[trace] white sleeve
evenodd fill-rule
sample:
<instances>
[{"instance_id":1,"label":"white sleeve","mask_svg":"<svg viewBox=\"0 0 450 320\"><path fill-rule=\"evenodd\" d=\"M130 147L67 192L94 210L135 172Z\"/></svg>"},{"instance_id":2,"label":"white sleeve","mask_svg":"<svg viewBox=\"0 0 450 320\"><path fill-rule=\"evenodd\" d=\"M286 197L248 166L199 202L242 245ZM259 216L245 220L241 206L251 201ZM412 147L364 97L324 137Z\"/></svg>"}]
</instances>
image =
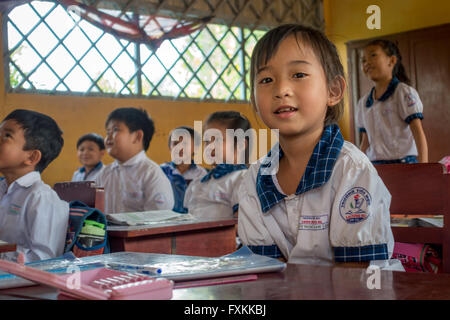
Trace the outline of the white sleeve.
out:
<instances>
[{"instance_id":1,"label":"white sleeve","mask_svg":"<svg viewBox=\"0 0 450 320\"><path fill-rule=\"evenodd\" d=\"M74 179L76 178L76 174L78 170L73 173L71 181L73 182L77 181Z\"/></svg>"},{"instance_id":2,"label":"white sleeve","mask_svg":"<svg viewBox=\"0 0 450 320\"><path fill-rule=\"evenodd\" d=\"M240 170L239 173L235 179L233 179L233 182L230 187L231 189L230 191L231 195L230 199L231 205L233 209L234 214L237 210L238 212L239 200L239 192L240 186L242 182L243 177L244 177L247 170Z\"/></svg>"},{"instance_id":3,"label":"white sleeve","mask_svg":"<svg viewBox=\"0 0 450 320\"><path fill-rule=\"evenodd\" d=\"M361 109L365 107L364 102L364 97L358 101L355 111L355 125L358 131L362 131L362 129L366 130L363 119L363 110Z\"/></svg>"},{"instance_id":4,"label":"white sleeve","mask_svg":"<svg viewBox=\"0 0 450 320\"><path fill-rule=\"evenodd\" d=\"M403 84L399 84L398 89L397 87L398 92L396 92L398 104L398 110L400 118L409 124L414 118L418 118L423 119L423 105L417 92L413 87Z\"/></svg>"},{"instance_id":5,"label":"white sleeve","mask_svg":"<svg viewBox=\"0 0 450 320\"><path fill-rule=\"evenodd\" d=\"M146 186L144 194L145 199L143 211L157 210L172 210L174 206L174 198L172 186L170 181L159 166L152 170L150 178L145 184Z\"/></svg>"},{"instance_id":6,"label":"white sleeve","mask_svg":"<svg viewBox=\"0 0 450 320\"><path fill-rule=\"evenodd\" d=\"M362 161L357 162L348 159L341 164L337 170L341 170L341 177L335 186L336 192L331 214L330 231L331 244L334 250L335 261L343 262L354 261L387 260L393 252L394 241L390 225L390 209L391 196L375 169L368 161Z\"/></svg>"},{"instance_id":7,"label":"white sleeve","mask_svg":"<svg viewBox=\"0 0 450 320\"><path fill-rule=\"evenodd\" d=\"M240 185L237 191L239 201L238 232L239 237L244 245L251 246L270 246L275 244L275 242L272 238L263 220L263 215L261 211L261 205L258 198L251 189L256 189L255 183L256 177L255 170L249 169L243 177Z\"/></svg>"},{"instance_id":8,"label":"white sleeve","mask_svg":"<svg viewBox=\"0 0 450 320\"><path fill-rule=\"evenodd\" d=\"M60 200L54 192L50 191L35 194L28 199L26 206L25 226L28 237L26 242L28 246L17 250L24 252L26 262L54 258L63 254L67 230L69 215L69 205L66 201Z\"/></svg>"},{"instance_id":9,"label":"white sleeve","mask_svg":"<svg viewBox=\"0 0 450 320\"><path fill-rule=\"evenodd\" d=\"M192 205L192 201L194 200L194 190L196 186L200 183L200 178L195 178L197 179L192 180L190 184L188 186L185 193L183 204L184 207L190 209L188 208Z\"/></svg>"}]
</instances>

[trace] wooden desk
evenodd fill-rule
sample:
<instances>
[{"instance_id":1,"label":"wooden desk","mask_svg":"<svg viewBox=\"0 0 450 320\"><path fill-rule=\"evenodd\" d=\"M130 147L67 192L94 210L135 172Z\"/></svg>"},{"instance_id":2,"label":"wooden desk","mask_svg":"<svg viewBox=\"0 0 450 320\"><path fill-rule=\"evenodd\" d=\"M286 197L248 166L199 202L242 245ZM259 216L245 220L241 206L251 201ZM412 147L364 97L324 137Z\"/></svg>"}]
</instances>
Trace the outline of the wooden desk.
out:
<instances>
[{"instance_id":1,"label":"wooden desk","mask_svg":"<svg viewBox=\"0 0 450 320\"><path fill-rule=\"evenodd\" d=\"M16 244L11 244L0 240L0 253L7 252L17 251L16 250Z\"/></svg>"},{"instance_id":2,"label":"wooden desk","mask_svg":"<svg viewBox=\"0 0 450 320\"><path fill-rule=\"evenodd\" d=\"M289 264L283 273L270 273L258 275L258 280L254 281L215 286L180 289L174 290L173 299L180 300L208 299L217 300L309 300L379 300L432 299L450 299L450 274L434 274L381 271L380 289L369 289L366 282L372 274L366 273L366 268L333 267Z\"/></svg>"},{"instance_id":3,"label":"wooden desk","mask_svg":"<svg viewBox=\"0 0 450 320\"><path fill-rule=\"evenodd\" d=\"M328 299L333 300L337 299L350 300L373 300L377 299L388 300L431 299L450 299L450 274L410 273L386 271L381 271L380 289L367 289L367 281L371 274L367 274L365 268L355 268L333 267L288 264L286 270L281 273L268 273L258 275L258 280L245 282L204 287L177 289L173 290L173 300L233 300L237 301L244 300L319 300ZM57 299L57 290L43 286L28 287L0 290L0 296L9 296L32 299Z\"/></svg>"},{"instance_id":4,"label":"wooden desk","mask_svg":"<svg viewBox=\"0 0 450 320\"><path fill-rule=\"evenodd\" d=\"M109 226L108 230L111 252L117 252L124 251L154 253L173 254L212 257L219 257L236 251L236 235L235 228L236 220L231 219L229 220L202 220L194 223L187 221L183 222L167 223L148 226Z\"/></svg>"}]
</instances>

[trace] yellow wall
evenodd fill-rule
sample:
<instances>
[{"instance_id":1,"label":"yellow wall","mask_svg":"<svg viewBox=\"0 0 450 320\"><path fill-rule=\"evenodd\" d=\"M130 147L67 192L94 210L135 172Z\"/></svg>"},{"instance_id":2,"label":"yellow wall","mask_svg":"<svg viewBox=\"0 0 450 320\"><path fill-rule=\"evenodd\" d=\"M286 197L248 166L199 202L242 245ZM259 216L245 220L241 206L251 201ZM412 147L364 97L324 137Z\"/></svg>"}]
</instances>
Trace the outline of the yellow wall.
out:
<instances>
[{"instance_id":1,"label":"yellow wall","mask_svg":"<svg viewBox=\"0 0 450 320\"><path fill-rule=\"evenodd\" d=\"M334 42L337 47L347 73L347 56L345 43L349 41L380 36L433 26L443 24L450 23L450 1L446 0L374 0L324 0L323 4L327 36ZM377 29L369 30L366 25L367 18L371 15L366 13L366 8L371 5L379 5L381 13L381 29ZM350 132L350 124L348 102L348 95L346 98L346 111L343 119L340 124L344 137L349 140Z\"/></svg>"}]
</instances>

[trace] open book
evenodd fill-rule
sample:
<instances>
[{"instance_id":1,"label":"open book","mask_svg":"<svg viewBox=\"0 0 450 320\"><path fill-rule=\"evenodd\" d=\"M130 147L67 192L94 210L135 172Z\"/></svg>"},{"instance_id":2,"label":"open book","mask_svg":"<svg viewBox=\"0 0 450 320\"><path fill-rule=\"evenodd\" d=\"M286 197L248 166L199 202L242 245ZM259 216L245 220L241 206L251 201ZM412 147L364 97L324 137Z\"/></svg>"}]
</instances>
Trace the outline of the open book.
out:
<instances>
[{"instance_id":1,"label":"open book","mask_svg":"<svg viewBox=\"0 0 450 320\"><path fill-rule=\"evenodd\" d=\"M158 223L178 221L195 220L195 218L190 214L183 214L170 210L151 210L153 211L134 212L118 213L106 214L107 219L110 223L129 226L144 225L158 224Z\"/></svg>"}]
</instances>

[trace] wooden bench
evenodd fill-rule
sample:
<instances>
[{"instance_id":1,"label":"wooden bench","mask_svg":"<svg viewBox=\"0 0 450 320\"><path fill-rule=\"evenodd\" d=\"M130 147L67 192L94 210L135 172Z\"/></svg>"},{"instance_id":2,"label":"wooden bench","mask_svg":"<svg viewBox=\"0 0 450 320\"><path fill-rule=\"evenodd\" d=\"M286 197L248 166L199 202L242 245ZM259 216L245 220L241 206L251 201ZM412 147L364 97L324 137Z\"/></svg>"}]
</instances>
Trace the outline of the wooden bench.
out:
<instances>
[{"instance_id":1,"label":"wooden bench","mask_svg":"<svg viewBox=\"0 0 450 320\"><path fill-rule=\"evenodd\" d=\"M438 244L442 246L442 250L443 272L450 273L450 174L446 174L442 165L438 163L427 163L425 164L393 164L375 165L376 170L388 189L392 196L390 211L391 215L395 214L399 214L411 216L432 215L443 215L444 219L444 223L443 228L433 227L392 227L394 238L396 242L412 243L423 243Z\"/></svg>"}]
</instances>

